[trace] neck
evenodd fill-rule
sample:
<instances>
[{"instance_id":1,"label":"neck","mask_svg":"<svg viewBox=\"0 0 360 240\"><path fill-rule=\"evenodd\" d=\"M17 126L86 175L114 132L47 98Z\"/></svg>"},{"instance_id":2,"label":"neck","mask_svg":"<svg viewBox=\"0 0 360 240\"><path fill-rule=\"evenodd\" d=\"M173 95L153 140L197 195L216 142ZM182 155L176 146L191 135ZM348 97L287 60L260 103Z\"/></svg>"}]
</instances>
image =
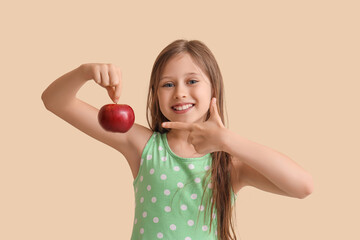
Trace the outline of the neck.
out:
<instances>
[{"instance_id":1,"label":"neck","mask_svg":"<svg viewBox=\"0 0 360 240\"><path fill-rule=\"evenodd\" d=\"M188 137L190 133L189 131L175 129L171 129L167 134L167 136L168 136L172 139L176 140L177 141L183 142L187 142ZM191 145L190 142L189 145Z\"/></svg>"},{"instance_id":2,"label":"neck","mask_svg":"<svg viewBox=\"0 0 360 240\"><path fill-rule=\"evenodd\" d=\"M197 153L194 147L191 143L188 142L188 137L190 133L189 131L171 129L167 134L167 138L170 149L177 155L181 157L188 158L192 158L201 157L205 155Z\"/></svg>"}]
</instances>

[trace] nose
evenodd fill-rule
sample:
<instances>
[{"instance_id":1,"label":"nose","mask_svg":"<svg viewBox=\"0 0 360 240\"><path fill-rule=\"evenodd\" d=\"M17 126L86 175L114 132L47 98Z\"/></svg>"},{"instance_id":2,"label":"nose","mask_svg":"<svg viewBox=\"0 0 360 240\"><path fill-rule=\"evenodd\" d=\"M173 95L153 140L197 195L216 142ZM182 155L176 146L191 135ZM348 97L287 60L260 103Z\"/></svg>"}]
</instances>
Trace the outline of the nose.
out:
<instances>
[{"instance_id":1,"label":"nose","mask_svg":"<svg viewBox=\"0 0 360 240\"><path fill-rule=\"evenodd\" d=\"M187 91L186 87L181 84L178 84L175 88L174 98L177 99L179 99L186 98L188 94Z\"/></svg>"}]
</instances>

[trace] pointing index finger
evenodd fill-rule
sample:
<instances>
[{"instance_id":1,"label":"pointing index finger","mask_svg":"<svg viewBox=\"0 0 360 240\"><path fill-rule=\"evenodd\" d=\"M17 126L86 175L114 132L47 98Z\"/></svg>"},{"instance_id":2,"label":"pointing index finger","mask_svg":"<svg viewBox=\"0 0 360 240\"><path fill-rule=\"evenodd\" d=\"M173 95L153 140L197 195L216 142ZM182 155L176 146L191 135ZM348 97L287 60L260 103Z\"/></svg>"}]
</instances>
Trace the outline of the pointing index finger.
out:
<instances>
[{"instance_id":1,"label":"pointing index finger","mask_svg":"<svg viewBox=\"0 0 360 240\"><path fill-rule=\"evenodd\" d=\"M177 122L163 122L162 125L162 127L167 128L183 130L187 130L190 131L192 129L192 125L191 123Z\"/></svg>"}]
</instances>

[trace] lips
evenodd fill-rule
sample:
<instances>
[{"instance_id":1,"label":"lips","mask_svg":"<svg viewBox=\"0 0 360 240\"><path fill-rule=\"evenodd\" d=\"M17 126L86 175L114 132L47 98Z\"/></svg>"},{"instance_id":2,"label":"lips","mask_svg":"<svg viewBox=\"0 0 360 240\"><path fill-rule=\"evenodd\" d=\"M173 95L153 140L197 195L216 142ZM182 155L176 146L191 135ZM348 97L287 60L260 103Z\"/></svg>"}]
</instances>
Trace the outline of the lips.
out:
<instances>
[{"instance_id":1,"label":"lips","mask_svg":"<svg viewBox=\"0 0 360 240\"><path fill-rule=\"evenodd\" d=\"M176 107L185 105L190 104L194 105L194 103L188 102L181 102L176 104L175 104L171 107Z\"/></svg>"},{"instance_id":2,"label":"lips","mask_svg":"<svg viewBox=\"0 0 360 240\"><path fill-rule=\"evenodd\" d=\"M177 104L171 107L173 110L179 111L186 110L194 106L196 104L190 103L183 103L181 104Z\"/></svg>"}]
</instances>

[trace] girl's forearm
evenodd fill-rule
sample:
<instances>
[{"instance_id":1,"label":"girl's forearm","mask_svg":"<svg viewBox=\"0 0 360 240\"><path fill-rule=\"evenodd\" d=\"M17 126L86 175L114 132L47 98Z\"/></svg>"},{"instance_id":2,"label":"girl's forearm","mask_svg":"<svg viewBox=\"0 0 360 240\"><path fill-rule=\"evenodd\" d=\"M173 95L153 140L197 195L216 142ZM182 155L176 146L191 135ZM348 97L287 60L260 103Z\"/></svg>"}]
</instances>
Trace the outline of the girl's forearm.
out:
<instances>
[{"instance_id":1,"label":"girl's forearm","mask_svg":"<svg viewBox=\"0 0 360 240\"><path fill-rule=\"evenodd\" d=\"M223 147L224 151L239 159L256 170L267 178L282 190L294 196L302 196L312 191L312 179L310 175L298 165L288 157L276 151L264 146L246 139L227 129L223 137L224 141Z\"/></svg>"},{"instance_id":2,"label":"girl's forearm","mask_svg":"<svg viewBox=\"0 0 360 240\"><path fill-rule=\"evenodd\" d=\"M48 86L43 93L41 97L43 101L46 108L56 108L65 106L75 99L77 93L80 89L88 80L84 74L82 67L84 65L80 65L80 66L69 72L63 75L57 79Z\"/></svg>"}]
</instances>

